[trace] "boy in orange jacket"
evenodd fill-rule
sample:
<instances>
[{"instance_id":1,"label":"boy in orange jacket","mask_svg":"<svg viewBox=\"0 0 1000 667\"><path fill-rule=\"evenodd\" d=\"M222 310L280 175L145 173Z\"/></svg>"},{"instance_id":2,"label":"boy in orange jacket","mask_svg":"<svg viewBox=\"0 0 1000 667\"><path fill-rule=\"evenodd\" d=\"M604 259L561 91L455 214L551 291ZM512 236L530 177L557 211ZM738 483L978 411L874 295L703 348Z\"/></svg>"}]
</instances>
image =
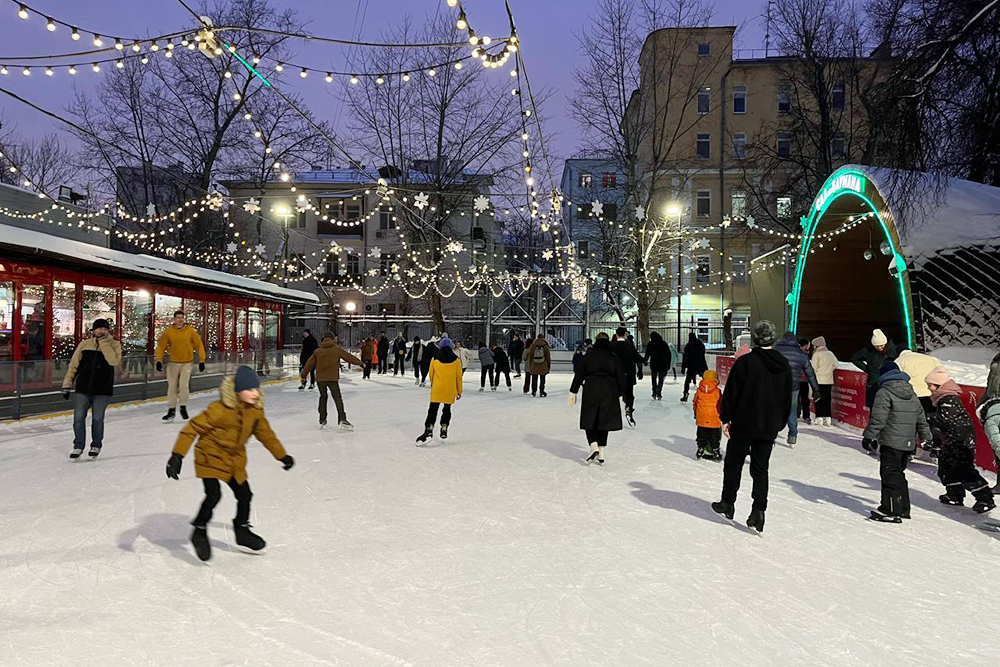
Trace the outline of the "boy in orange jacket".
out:
<instances>
[{"instance_id":1,"label":"boy in orange jacket","mask_svg":"<svg viewBox=\"0 0 1000 667\"><path fill-rule=\"evenodd\" d=\"M694 414L697 426L697 448L696 459L707 458L717 461L722 459L720 447L721 443L722 427L720 416L722 393L719 387L716 371L708 370L704 374L696 392L693 402Z\"/></svg>"}]
</instances>

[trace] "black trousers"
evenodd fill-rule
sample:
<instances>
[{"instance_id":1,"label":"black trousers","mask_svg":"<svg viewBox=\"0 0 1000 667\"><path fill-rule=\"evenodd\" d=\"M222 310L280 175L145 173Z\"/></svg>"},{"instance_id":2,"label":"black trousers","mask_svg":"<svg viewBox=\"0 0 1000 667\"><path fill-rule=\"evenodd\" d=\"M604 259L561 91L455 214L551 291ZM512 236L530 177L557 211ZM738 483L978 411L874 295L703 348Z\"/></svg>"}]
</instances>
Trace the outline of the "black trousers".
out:
<instances>
[{"instance_id":1,"label":"black trousers","mask_svg":"<svg viewBox=\"0 0 1000 667\"><path fill-rule=\"evenodd\" d=\"M320 394L318 408L320 421L325 422L328 416L327 409L327 405L328 401L327 392L332 396L338 413L338 422L346 421L346 414L339 384L337 381L321 381L319 384L319 390Z\"/></svg>"},{"instance_id":2,"label":"black trousers","mask_svg":"<svg viewBox=\"0 0 1000 667\"><path fill-rule=\"evenodd\" d=\"M941 482L945 485L948 496L959 501L964 500L967 490L978 500L987 501L992 498L993 494L987 482L975 467L973 450L960 446L946 446L941 449L938 461L938 476Z\"/></svg>"},{"instance_id":3,"label":"black trousers","mask_svg":"<svg viewBox=\"0 0 1000 667\"><path fill-rule=\"evenodd\" d=\"M530 378L530 388L533 395L536 393L536 388L542 392L545 392L546 375L530 374L526 374L525 386L527 390L529 380Z\"/></svg>"},{"instance_id":4,"label":"black trousers","mask_svg":"<svg viewBox=\"0 0 1000 667\"><path fill-rule=\"evenodd\" d=\"M662 397L662 388L666 375L666 371L659 371L651 370L650 374L652 389L652 395L655 397Z\"/></svg>"},{"instance_id":5,"label":"black trousers","mask_svg":"<svg viewBox=\"0 0 1000 667\"><path fill-rule=\"evenodd\" d=\"M517 376L521 374L521 358L517 355L511 355L510 359L513 370Z\"/></svg>"},{"instance_id":6,"label":"black trousers","mask_svg":"<svg viewBox=\"0 0 1000 667\"><path fill-rule=\"evenodd\" d=\"M717 428L697 426L697 430L696 441L699 451L703 452L707 449L717 454L720 450L722 431L721 427Z\"/></svg>"},{"instance_id":7,"label":"black trousers","mask_svg":"<svg viewBox=\"0 0 1000 667\"><path fill-rule=\"evenodd\" d=\"M817 418L822 417L832 417L831 407L832 401L832 391L833 385L825 385L821 384L819 387L819 395L816 399L815 404Z\"/></svg>"},{"instance_id":8,"label":"black trousers","mask_svg":"<svg viewBox=\"0 0 1000 667\"><path fill-rule=\"evenodd\" d=\"M684 396L689 396L689 387L692 382L697 386L699 381L698 379L700 374L693 371L689 369L686 374L685 382L684 387Z\"/></svg>"},{"instance_id":9,"label":"black trousers","mask_svg":"<svg viewBox=\"0 0 1000 667\"><path fill-rule=\"evenodd\" d=\"M383 374L387 373L388 365L388 361L387 356L380 356L378 360L378 374Z\"/></svg>"},{"instance_id":10,"label":"black trousers","mask_svg":"<svg viewBox=\"0 0 1000 667\"><path fill-rule=\"evenodd\" d=\"M799 408L802 419L810 419L811 415L809 390L810 388L808 382L800 382L798 395L799 395Z\"/></svg>"},{"instance_id":11,"label":"black trousers","mask_svg":"<svg viewBox=\"0 0 1000 667\"><path fill-rule=\"evenodd\" d=\"M206 527L212 517L214 509L221 499L221 491L220 480L213 478L203 478L205 493L205 498L196 517L191 524L197 527ZM252 495L248 482L238 484L233 476L226 482L232 490L237 500L237 511L233 525L240 526L248 522Z\"/></svg>"},{"instance_id":12,"label":"black trousers","mask_svg":"<svg viewBox=\"0 0 1000 667\"><path fill-rule=\"evenodd\" d=\"M908 485L904 472L910 460L912 453L899 450L888 447L880 447L881 504L879 510L884 513L895 516L901 516L910 514L910 503Z\"/></svg>"},{"instance_id":13,"label":"black trousers","mask_svg":"<svg viewBox=\"0 0 1000 667\"><path fill-rule=\"evenodd\" d=\"M494 365L489 365L481 367L481 388L485 388L486 384L487 376L489 379L491 388L494 385Z\"/></svg>"},{"instance_id":14,"label":"black trousers","mask_svg":"<svg viewBox=\"0 0 1000 667\"><path fill-rule=\"evenodd\" d=\"M415 360L413 363L413 370L415 379L419 379L420 377L421 366L420 362Z\"/></svg>"},{"instance_id":15,"label":"black trousers","mask_svg":"<svg viewBox=\"0 0 1000 667\"><path fill-rule=\"evenodd\" d=\"M394 376L399 375L405 375L405 366L404 357L400 355L396 355L394 358L394 363L393 372Z\"/></svg>"},{"instance_id":16,"label":"black trousers","mask_svg":"<svg viewBox=\"0 0 1000 667\"><path fill-rule=\"evenodd\" d=\"M607 445L609 431L597 429L586 429L585 431L588 443L596 443L597 445L602 447Z\"/></svg>"},{"instance_id":17,"label":"black trousers","mask_svg":"<svg viewBox=\"0 0 1000 667\"><path fill-rule=\"evenodd\" d=\"M311 386L316 384L316 372L314 367L310 372L309 375L310 384ZM306 362L300 362L300 373ZM305 384L305 382L303 379L302 383Z\"/></svg>"},{"instance_id":18,"label":"black trousers","mask_svg":"<svg viewBox=\"0 0 1000 667\"><path fill-rule=\"evenodd\" d=\"M372 367L372 362L369 358L368 360L364 360L364 364L363 377L365 379L370 378Z\"/></svg>"},{"instance_id":19,"label":"black trousers","mask_svg":"<svg viewBox=\"0 0 1000 667\"><path fill-rule=\"evenodd\" d=\"M866 406L870 410L874 403L875 397L879 388L877 382L866 384L866 396L865 400Z\"/></svg>"},{"instance_id":20,"label":"black trousers","mask_svg":"<svg viewBox=\"0 0 1000 667\"><path fill-rule=\"evenodd\" d=\"M750 458L750 473L753 480L752 496L753 500L753 509L763 511L767 510L767 500L769 484L768 476L769 460L774 444L772 440L754 440L733 438L728 442L724 465L724 478L722 496L723 502L735 505L741 482L743 466L748 454Z\"/></svg>"},{"instance_id":21,"label":"black trousers","mask_svg":"<svg viewBox=\"0 0 1000 667\"><path fill-rule=\"evenodd\" d=\"M510 372L511 371L507 370L501 371L499 369L495 371L493 382L493 387L498 387L500 383L501 375L506 377L506 387L512 387Z\"/></svg>"},{"instance_id":22,"label":"black trousers","mask_svg":"<svg viewBox=\"0 0 1000 667\"><path fill-rule=\"evenodd\" d=\"M634 384L626 377L626 385L623 390L623 396L622 396L624 404L627 410L633 410L635 397L634 396Z\"/></svg>"},{"instance_id":23,"label":"black trousers","mask_svg":"<svg viewBox=\"0 0 1000 667\"><path fill-rule=\"evenodd\" d=\"M438 410L441 403L431 402L429 406L427 417L425 421L425 428L432 428L434 425L437 419ZM441 426L447 426L451 422L451 404L442 404L444 405L441 416Z\"/></svg>"}]
</instances>

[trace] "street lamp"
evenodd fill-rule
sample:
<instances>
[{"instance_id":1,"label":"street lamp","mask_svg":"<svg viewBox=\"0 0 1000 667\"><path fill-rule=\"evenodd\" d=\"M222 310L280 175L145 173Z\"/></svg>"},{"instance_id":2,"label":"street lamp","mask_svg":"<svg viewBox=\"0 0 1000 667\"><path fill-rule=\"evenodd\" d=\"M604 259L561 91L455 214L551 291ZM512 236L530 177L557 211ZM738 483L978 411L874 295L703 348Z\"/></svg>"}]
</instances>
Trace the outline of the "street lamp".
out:
<instances>
[{"instance_id":1,"label":"street lamp","mask_svg":"<svg viewBox=\"0 0 1000 667\"><path fill-rule=\"evenodd\" d=\"M678 353L682 349L681 344L681 317L682 263L681 222L681 217L683 209L679 202L670 202L665 210L668 215L677 219L677 228L678 232L677 237L678 250L677 259L677 322L676 326L677 344Z\"/></svg>"},{"instance_id":2,"label":"street lamp","mask_svg":"<svg viewBox=\"0 0 1000 667\"><path fill-rule=\"evenodd\" d=\"M349 329L349 336L348 347L353 348L353 315L358 305L353 301L349 301L344 304L344 307L348 314L349 319L348 323Z\"/></svg>"},{"instance_id":3,"label":"street lamp","mask_svg":"<svg viewBox=\"0 0 1000 667\"><path fill-rule=\"evenodd\" d=\"M292 214L290 208L284 204L280 204L276 207L272 207L270 210L282 218L283 224L282 230L283 232L283 260L284 286L287 287L287 269L288 247L289 236L288 231L288 219Z\"/></svg>"}]
</instances>

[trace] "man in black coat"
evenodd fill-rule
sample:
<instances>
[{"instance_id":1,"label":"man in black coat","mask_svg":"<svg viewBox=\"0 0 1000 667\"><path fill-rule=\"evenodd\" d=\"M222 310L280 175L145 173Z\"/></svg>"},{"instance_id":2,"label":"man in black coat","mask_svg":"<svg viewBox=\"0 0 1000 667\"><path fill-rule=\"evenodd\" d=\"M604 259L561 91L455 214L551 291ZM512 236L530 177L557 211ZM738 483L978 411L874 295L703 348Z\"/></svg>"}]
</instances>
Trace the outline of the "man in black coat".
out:
<instances>
[{"instance_id":1,"label":"man in black coat","mask_svg":"<svg viewBox=\"0 0 1000 667\"><path fill-rule=\"evenodd\" d=\"M390 348L390 342L387 337L385 332L382 332L377 341L378 370L378 374L386 374L388 367L388 360Z\"/></svg>"},{"instance_id":2,"label":"man in black coat","mask_svg":"<svg viewBox=\"0 0 1000 667\"><path fill-rule=\"evenodd\" d=\"M630 385L621 361L613 351L607 334L599 333L594 345L584 356L573 379L568 400L570 407L575 404L577 393L582 386L584 390L579 427L585 431L591 449L587 462L596 461L602 465L609 431L622 430L621 407L618 399Z\"/></svg>"},{"instance_id":3,"label":"man in black coat","mask_svg":"<svg viewBox=\"0 0 1000 667\"><path fill-rule=\"evenodd\" d=\"M506 377L507 385L509 392L512 388L510 373L510 363L506 353L499 345L494 344L491 348L491 350L495 364L495 371L494 380L492 386L494 392L499 386L502 374Z\"/></svg>"},{"instance_id":4,"label":"man in black coat","mask_svg":"<svg viewBox=\"0 0 1000 667\"><path fill-rule=\"evenodd\" d=\"M616 340L610 344L610 349L617 357L625 374L626 382L622 392L622 396L624 400L626 417L631 426L635 426L634 413L634 386L637 381L637 364L642 364L643 360L627 337L629 332L623 327L619 327L616 331Z\"/></svg>"},{"instance_id":5,"label":"man in black coat","mask_svg":"<svg viewBox=\"0 0 1000 667\"><path fill-rule=\"evenodd\" d=\"M682 372L686 373L683 396L680 401L687 402L689 394L689 388L692 381L697 387L698 379L708 368L705 355L706 349L704 343L698 338L694 332L689 332L689 342L684 347L682 359Z\"/></svg>"},{"instance_id":6,"label":"man in black coat","mask_svg":"<svg viewBox=\"0 0 1000 667\"><path fill-rule=\"evenodd\" d=\"M300 371L302 370L315 351L318 349L318 342L308 329L303 331L302 347L300 354ZM309 373L309 389L315 388L316 379L315 368ZM303 391L307 383L303 378L299 390Z\"/></svg>"},{"instance_id":7,"label":"man in black coat","mask_svg":"<svg viewBox=\"0 0 1000 667\"><path fill-rule=\"evenodd\" d=\"M407 352L406 341L403 337L402 332L398 332L396 338L392 341L391 348L391 355L393 359L393 373L394 377L398 375L405 375L405 360Z\"/></svg>"},{"instance_id":8,"label":"man in black coat","mask_svg":"<svg viewBox=\"0 0 1000 667\"><path fill-rule=\"evenodd\" d=\"M515 378L521 377L521 363L524 350L524 343L518 335L514 333L511 341L508 347L508 355L512 368L515 373Z\"/></svg>"},{"instance_id":9,"label":"man in black coat","mask_svg":"<svg viewBox=\"0 0 1000 667\"><path fill-rule=\"evenodd\" d=\"M725 457L722 500L711 505L714 511L732 521L745 458L750 455L750 471L753 481L753 506L746 525L756 533L763 532L765 511L767 507L769 458L777 435L787 422L791 410L792 376L788 361L781 353L772 349L776 336L775 326L765 319L755 325L752 333L754 346L751 352L740 357L732 367L723 393L720 417L729 440Z\"/></svg>"},{"instance_id":10,"label":"man in black coat","mask_svg":"<svg viewBox=\"0 0 1000 667\"><path fill-rule=\"evenodd\" d=\"M652 385L652 395L654 399L662 400L662 387L667 372L672 365L672 360L669 346L657 332L651 332L649 342L646 347L644 358L645 363L649 365Z\"/></svg>"}]
</instances>

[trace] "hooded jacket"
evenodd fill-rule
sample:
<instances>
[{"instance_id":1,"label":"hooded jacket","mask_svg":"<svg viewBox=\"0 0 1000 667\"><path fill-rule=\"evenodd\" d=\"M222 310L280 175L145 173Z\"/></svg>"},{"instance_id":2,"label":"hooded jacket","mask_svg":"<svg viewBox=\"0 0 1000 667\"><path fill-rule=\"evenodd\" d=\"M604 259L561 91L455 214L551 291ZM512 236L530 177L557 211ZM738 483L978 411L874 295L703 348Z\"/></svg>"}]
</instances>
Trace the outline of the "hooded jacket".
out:
<instances>
[{"instance_id":1,"label":"hooded jacket","mask_svg":"<svg viewBox=\"0 0 1000 667\"><path fill-rule=\"evenodd\" d=\"M954 380L950 379L944 384L939 386L937 390L931 393L931 398L936 410L928 416L928 423L932 433L943 448L950 447L960 447L975 451L975 432L973 423L961 400L961 389Z\"/></svg>"},{"instance_id":2,"label":"hooded jacket","mask_svg":"<svg viewBox=\"0 0 1000 667\"><path fill-rule=\"evenodd\" d=\"M526 360L528 364L528 372L533 375L546 375L550 372L551 364L551 354L548 342L543 338L537 338L526 351Z\"/></svg>"},{"instance_id":3,"label":"hooded jacket","mask_svg":"<svg viewBox=\"0 0 1000 667\"><path fill-rule=\"evenodd\" d=\"M462 392L462 367L458 357L451 347L444 347L438 351L435 358L430 362L429 377L431 384L431 393L430 400L435 403L454 404Z\"/></svg>"},{"instance_id":4,"label":"hooded jacket","mask_svg":"<svg viewBox=\"0 0 1000 667\"><path fill-rule=\"evenodd\" d=\"M793 334L786 334L774 346L774 350L782 354L789 363L790 370L794 383L793 390L797 392L799 379L804 375L815 393L819 391L819 383L807 353L800 347L796 338Z\"/></svg>"},{"instance_id":5,"label":"hooded jacket","mask_svg":"<svg viewBox=\"0 0 1000 667\"><path fill-rule=\"evenodd\" d=\"M62 389L74 388L77 393L88 396L113 396L115 367L119 365L122 357L120 344L108 334L99 339L93 336L82 340L74 351L62 383Z\"/></svg>"},{"instance_id":6,"label":"hooded jacket","mask_svg":"<svg viewBox=\"0 0 1000 667\"><path fill-rule=\"evenodd\" d=\"M649 366L651 371L665 373L672 365L671 353L668 344L664 342L662 336L656 332L651 332L649 342L646 347L644 357L644 362Z\"/></svg>"},{"instance_id":7,"label":"hooded jacket","mask_svg":"<svg viewBox=\"0 0 1000 667\"><path fill-rule=\"evenodd\" d=\"M991 398L982 403L978 409L978 415L984 431L990 444L998 458L1000 458L1000 398Z\"/></svg>"},{"instance_id":8,"label":"hooded jacket","mask_svg":"<svg viewBox=\"0 0 1000 667\"><path fill-rule=\"evenodd\" d=\"M792 376L788 361L781 353L771 349L755 347L752 351L736 360L730 372L723 394L720 419L730 425L730 437L757 440L774 440L781 429L785 427L791 410Z\"/></svg>"},{"instance_id":9,"label":"hooded jacket","mask_svg":"<svg viewBox=\"0 0 1000 667\"><path fill-rule=\"evenodd\" d=\"M697 426L709 428L721 428L722 424L720 417L722 394L717 380L702 379L694 396L693 405Z\"/></svg>"},{"instance_id":10,"label":"hooded jacket","mask_svg":"<svg viewBox=\"0 0 1000 667\"><path fill-rule=\"evenodd\" d=\"M365 365L358 358L337 345L333 339L324 337L320 346L307 361L300 374L303 382L312 370L316 369L316 378L318 382L339 382L340 363L341 359L359 366Z\"/></svg>"},{"instance_id":11,"label":"hooded jacket","mask_svg":"<svg viewBox=\"0 0 1000 667\"><path fill-rule=\"evenodd\" d=\"M246 466L247 462L246 443L252 435L256 437L272 455L275 459L280 460L288 454L273 432L264 414L264 395L262 390L256 404L251 406L241 401L234 389L235 378L231 376L224 379L219 390L220 398L209 405L206 410L189 421L181 431L172 452L184 457L195 444L195 471L198 478L214 478L226 482L232 477L240 485L247 480Z\"/></svg>"},{"instance_id":12,"label":"hooded jacket","mask_svg":"<svg viewBox=\"0 0 1000 667\"><path fill-rule=\"evenodd\" d=\"M619 398L628 385L628 380L620 361L611 349L610 341L602 338L595 342L579 363L570 389L571 393L576 393L583 387L583 393L580 417L580 428L613 431L621 430L623 426Z\"/></svg>"},{"instance_id":13,"label":"hooded jacket","mask_svg":"<svg viewBox=\"0 0 1000 667\"><path fill-rule=\"evenodd\" d=\"M510 373L510 363L507 355L499 345L497 345L492 348L492 352L496 367L496 372L501 373Z\"/></svg>"},{"instance_id":14,"label":"hooded jacket","mask_svg":"<svg viewBox=\"0 0 1000 667\"><path fill-rule=\"evenodd\" d=\"M495 360L489 348L485 346L478 348L478 356L481 366L484 367L495 365Z\"/></svg>"},{"instance_id":15,"label":"hooded jacket","mask_svg":"<svg viewBox=\"0 0 1000 667\"><path fill-rule=\"evenodd\" d=\"M832 351L831 351L824 345L815 348L811 362L814 369L817 381L819 385L833 385L835 381L835 373L838 367L839 361Z\"/></svg>"},{"instance_id":16,"label":"hooded jacket","mask_svg":"<svg viewBox=\"0 0 1000 667\"><path fill-rule=\"evenodd\" d=\"M705 356L705 345L692 331L689 335L689 339L683 350L682 365L682 372L689 372L700 376L708 368Z\"/></svg>"},{"instance_id":17,"label":"hooded jacket","mask_svg":"<svg viewBox=\"0 0 1000 667\"><path fill-rule=\"evenodd\" d=\"M893 370L881 376L878 382L879 388L875 396L868 425L863 434L865 438L877 440L879 445L906 452L914 452L918 442L930 442L932 437L923 408L912 387L907 374L897 370Z\"/></svg>"},{"instance_id":18,"label":"hooded jacket","mask_svg":"<svg viewBox=\"0 0 1000 667\"><path fill-rule=\"evenodd\" d=\"M932 395L924 378L938 366L942 365L940 361L932 356L902 349L895 361L900 370L910 376L910 383L918 397L928 397Z\"/></svg>"}]
</instances>

